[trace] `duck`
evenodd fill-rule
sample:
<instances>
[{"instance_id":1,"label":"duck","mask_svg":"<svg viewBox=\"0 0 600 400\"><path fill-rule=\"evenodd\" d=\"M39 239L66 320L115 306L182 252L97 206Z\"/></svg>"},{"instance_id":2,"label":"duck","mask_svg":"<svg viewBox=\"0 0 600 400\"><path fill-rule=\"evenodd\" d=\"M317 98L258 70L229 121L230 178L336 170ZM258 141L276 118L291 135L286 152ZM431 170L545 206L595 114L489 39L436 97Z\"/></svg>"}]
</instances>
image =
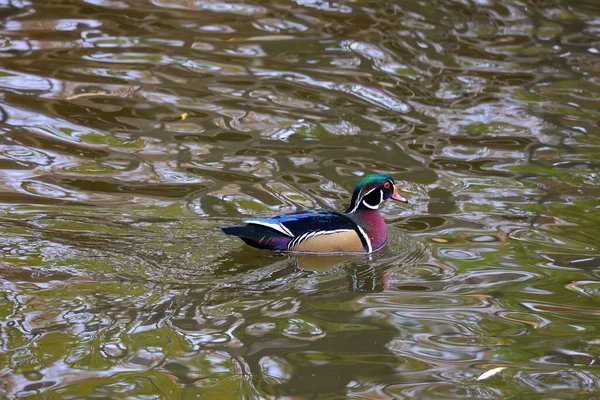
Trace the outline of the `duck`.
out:
<instances>
[{"instance_id":1,"label":"duck","mask_svg":"<svg viewBox=\"0 0 600 400\"><path fill-rule=\"evenodd\" d=\"M371 174L362 178L357 184L353 192L350 203L345 212L325 209L312 209L279 215L268 218L251 218L243 220L244 225L219 227L225 234L238 237L248 245L260 249L281 253L344 254L369 254L383 248L388 240L386 224L378 208L389 199L408 204L408 200L400 195L393 179L386 174Z\"/></svg>"}]
</instances>

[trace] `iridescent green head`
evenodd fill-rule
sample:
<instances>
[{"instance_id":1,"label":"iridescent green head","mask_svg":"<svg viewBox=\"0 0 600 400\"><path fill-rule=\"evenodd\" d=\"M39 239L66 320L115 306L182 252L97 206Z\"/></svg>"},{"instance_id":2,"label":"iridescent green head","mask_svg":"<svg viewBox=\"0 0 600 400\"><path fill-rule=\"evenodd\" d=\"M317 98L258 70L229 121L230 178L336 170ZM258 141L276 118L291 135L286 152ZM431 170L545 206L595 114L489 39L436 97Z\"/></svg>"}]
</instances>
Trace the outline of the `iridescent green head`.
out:
<instances>
[{"instance_id":1,"label":"iridescent green head","mask_svg":"<svg viewBox=\"0 0 600 400\"><path fill-rule=\"evenodd\" d=\"M408 200L399 195L393 180L390 176L382 174L372 174L366 176L359 181L355 188L350 205L346 212L349 213L362 209L368 209L377 210L382 203L390 198L401 202L408 203Z\"/></svg>"}]
</instances>

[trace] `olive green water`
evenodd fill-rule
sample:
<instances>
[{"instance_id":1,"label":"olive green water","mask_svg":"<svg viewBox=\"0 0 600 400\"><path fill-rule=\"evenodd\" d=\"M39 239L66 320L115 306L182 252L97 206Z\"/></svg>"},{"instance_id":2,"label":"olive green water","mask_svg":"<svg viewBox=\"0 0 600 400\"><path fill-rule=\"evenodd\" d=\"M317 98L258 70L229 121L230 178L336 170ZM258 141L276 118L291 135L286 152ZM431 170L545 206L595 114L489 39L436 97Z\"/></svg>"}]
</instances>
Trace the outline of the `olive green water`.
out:
<instances>
[{"instance_id":1,"label":"olive green water","mask_svg":"<svg viewBox=\"0 0 600 400\"><path fill-rule=\"evenodd\" d=\"M0 18L0 398L50 399L413 398L596 398L600 386L600 3L594 0L480 1L427 1L277 0L273 2L214 0L1 0ZM398 181L410 205L386 204L382 211L390 229L390 243L372 257L289 257L260 252L222 234L216 227L246 218L317 207L344 209L360 175L375 172L389 173Z\"/></svg>"}]
</instances>

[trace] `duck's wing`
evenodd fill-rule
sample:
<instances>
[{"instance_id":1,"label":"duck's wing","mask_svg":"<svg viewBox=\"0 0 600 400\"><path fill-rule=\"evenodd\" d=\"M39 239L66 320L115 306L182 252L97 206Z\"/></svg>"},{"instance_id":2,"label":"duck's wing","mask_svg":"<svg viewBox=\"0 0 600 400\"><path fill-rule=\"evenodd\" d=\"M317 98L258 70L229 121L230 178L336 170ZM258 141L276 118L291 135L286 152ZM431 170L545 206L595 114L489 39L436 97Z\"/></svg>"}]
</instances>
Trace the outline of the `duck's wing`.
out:
<instances>
[{"instance_id":1,"label":"duck's wing","mask_svg":"<svg viewBox=\"0 0 600 400\"><path fill-rule=\"evenodd\" d=\"M353 221L343 214L327 210L310 210L300 212L285 214L270 218L252 218L244 220L247 226L227 227L221 227L225 233L238 236L248 244L260 248L281 251L293 251L317 253L362 253L371 251L370 240L361 228Z\"/></svg>"}]
</instances>

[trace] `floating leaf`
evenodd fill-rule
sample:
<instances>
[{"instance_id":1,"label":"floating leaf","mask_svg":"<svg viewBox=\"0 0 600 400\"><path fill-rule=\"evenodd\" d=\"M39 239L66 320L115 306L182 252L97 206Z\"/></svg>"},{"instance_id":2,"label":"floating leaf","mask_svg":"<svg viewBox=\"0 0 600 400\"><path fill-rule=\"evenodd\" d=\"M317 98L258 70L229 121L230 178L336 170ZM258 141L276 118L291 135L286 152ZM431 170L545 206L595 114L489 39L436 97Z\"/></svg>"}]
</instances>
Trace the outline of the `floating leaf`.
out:
<instances>
[{"instance_id":1,"label":"floating leaf","mask_svg":"<svg viewBox=\"0 0 600 400\"><path fill-rule=\"evenodd\" d=\"M503 370L507 368L508 367L497 367L483 373L479 376L475 378L475 379L479 381L488 379L495 375L499 373Z\"/></svg>"}]
</instances>

